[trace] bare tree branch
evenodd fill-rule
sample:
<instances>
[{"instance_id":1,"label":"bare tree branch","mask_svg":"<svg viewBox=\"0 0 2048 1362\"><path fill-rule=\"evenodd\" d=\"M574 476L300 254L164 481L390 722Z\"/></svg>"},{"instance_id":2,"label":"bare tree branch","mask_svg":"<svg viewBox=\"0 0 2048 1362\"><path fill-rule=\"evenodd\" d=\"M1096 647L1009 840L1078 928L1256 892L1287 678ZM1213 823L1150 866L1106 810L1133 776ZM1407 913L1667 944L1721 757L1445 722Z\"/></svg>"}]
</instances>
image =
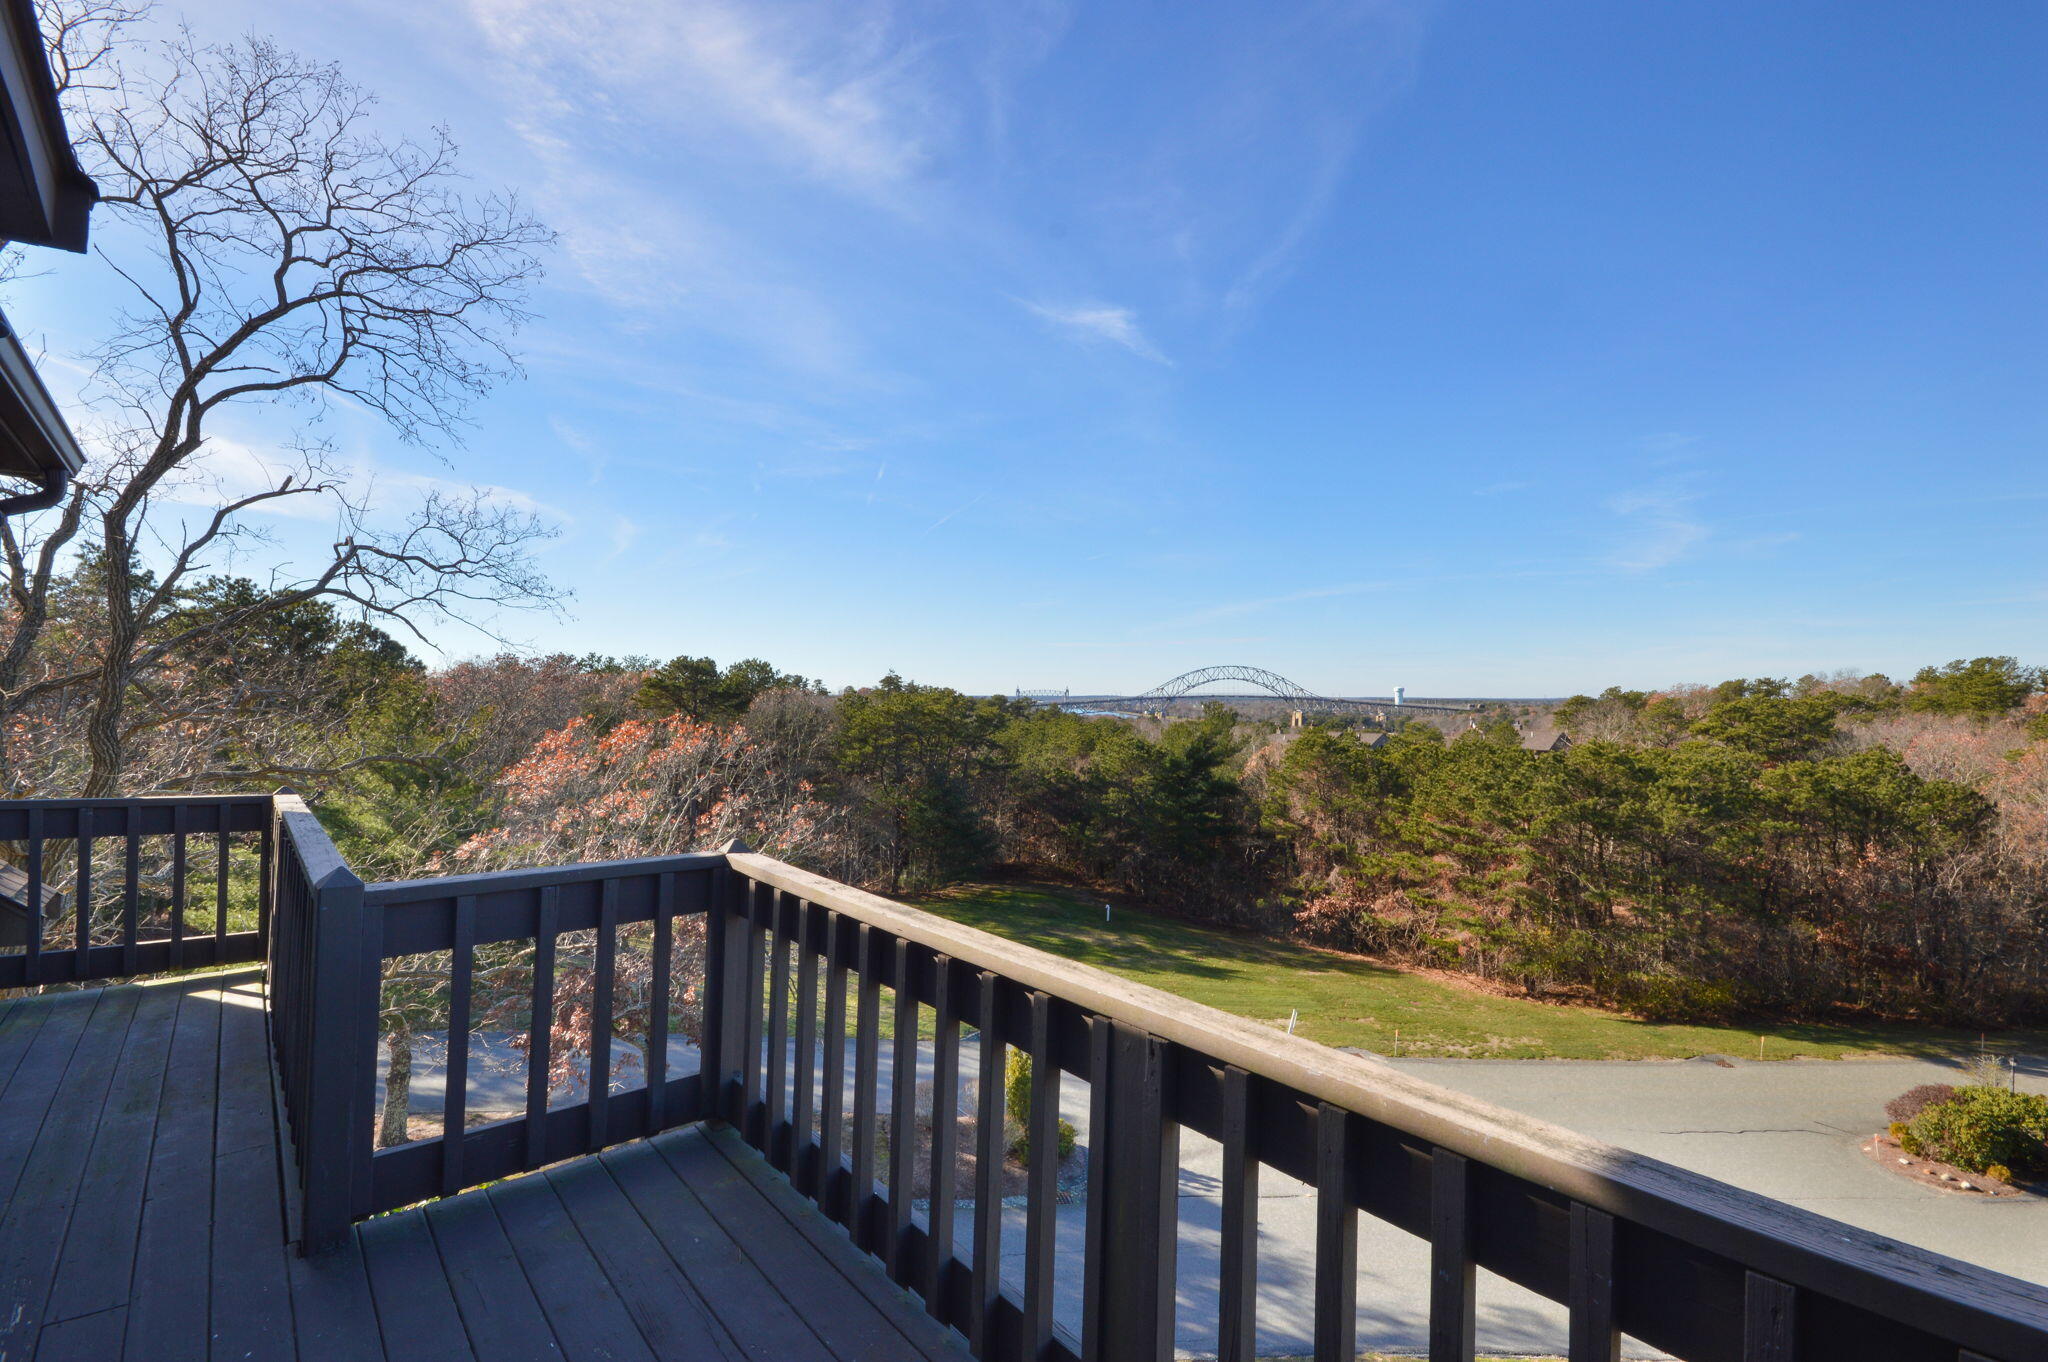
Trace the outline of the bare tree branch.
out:
<instances>
[{"instance_id":1,"label":"bare tree branch","mask_svg":"<svg viewBox=\"0 0 2048 1362\"><path fill-rule=\"evenodd\" d=\"M208 432L217 415L240 405L300 403L314 419L337 400L377 413L403 442L418 445L460 437L472 402L516 369L508 346L550 236L511 196L472 193L446 130L393 139L373 124L374 101L331 65L304 59L258 37L207 47L186 33L146 46L133 40L148 7L123 0L38 0L85 167L102 187L98 252L133 295L98 351L90 392L94 460L62 511L0 527L10 634L0 650L0 722L15 722L29 705L71 704L85 687L86 793L111 794L121 782L134 746L227 713L175 683L188 655L217 656L277 614L320 600L420 635L427 622L551 604L558 598L530 562L531 546L549 532L535 517L482 495L430 492L394 524L333 469L320 442L300 436L269 486L237 487L196 519L180 501L214 463ZM274 574L270 589L236 608L197 618L181 608L196 577L264 538L249 514L306 496L332 505L338 529L326 560ZM95 573L89 602L66 584L58 566L83 545ZM54 597L70 590L63 607L82 623L53 631Z\"/></svg>"}]
</instances>

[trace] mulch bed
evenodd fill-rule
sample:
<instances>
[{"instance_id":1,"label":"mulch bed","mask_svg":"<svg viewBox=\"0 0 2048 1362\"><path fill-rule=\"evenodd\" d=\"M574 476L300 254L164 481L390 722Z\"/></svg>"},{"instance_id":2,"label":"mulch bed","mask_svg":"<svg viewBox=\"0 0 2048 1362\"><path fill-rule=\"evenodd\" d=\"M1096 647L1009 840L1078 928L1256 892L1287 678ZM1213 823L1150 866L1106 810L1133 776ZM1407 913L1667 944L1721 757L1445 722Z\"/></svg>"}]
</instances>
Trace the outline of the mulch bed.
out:
<instances>
[{"instance_id":1,"label":"mulch bed","mask_svg":"<svg viewBox=\"0 0 2048 1362\"><path fill-rule=\"evenodd\" d=\"M1907 1154L1888 1133L1880 1133L1862 1145L1864 1152L1890 1171L1935 1189L1949 1192L1998 1198L2007 1198L2029 1195L2027 1189L1998 1182L1982 1174L1972 1173L1952 1165Z\"/></svg>"}]
</instances>

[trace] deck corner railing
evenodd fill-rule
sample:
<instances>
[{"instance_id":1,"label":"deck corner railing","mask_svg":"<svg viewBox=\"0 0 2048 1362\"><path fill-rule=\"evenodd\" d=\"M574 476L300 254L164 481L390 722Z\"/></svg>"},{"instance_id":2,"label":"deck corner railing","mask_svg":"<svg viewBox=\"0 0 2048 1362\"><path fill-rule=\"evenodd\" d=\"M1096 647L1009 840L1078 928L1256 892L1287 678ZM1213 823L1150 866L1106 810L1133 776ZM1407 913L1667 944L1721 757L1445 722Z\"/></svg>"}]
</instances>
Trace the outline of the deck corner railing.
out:
<instances>
[{"instance_id":1,"label":"deck corner railing","mask_svg":"<svg viewBox=\"0 0 2048 1362\"><path fill-rule=\"evenodd\" d=\"M293 1139L300 1204L300 1244L309 1253L339 1245L369 1205L369 1127L374 1075L379 977L379 916L367 908L365 883L350 869L305 802L293 793L280 792L273 805L272 924L268 965L268 1005L282 1104Z\"/></svg>"},{"instance_id":2,"label":"deck corner railing","mask_svg":"<svg viewBox=\"0 0 2048 1362\"><path fill-rule=\"evenodd\" d=\"M1180 1152L1185 1131L1221 1146L1215 1293L1218 1362L1252 1362L1258 1346L1260 1177L1296 1178L1315 1193L1311 1314L1317 1362L1356 1359L1361 1213L1414 1235L1425 1268L1431 1358L1472 1362L1483 1270L1564 1307L1570 1362L1615 1362L1625 1335L1692 1362L2036 1362L2048 1357L2048 1290L1884 1238L1480 1102L1396 1071L842 885L733 844L713 852L366 885L347 865L299 797L0 803L0 842L15 841L36 923L29 950L0 956L0 986L68 982L263 958L279 1091L294 1150L300 1249L314 1254L343 1243L361 1218L705 1119L724 1120L933 1314L994 1362L1152 1362L1172 1356L1175 1334ZM439 1128L378 1147L377 1094L388 969L440 968L432 1022L447 1044ZM1087 1179L1079 1255L1061 1241L1057 1160L1029 1159L1019 1225L980 1211L1003 1202L1009 1053L1031 1059L1026 1149L1057 1146L1063 1077L1087 1084ZM473 1045L487 1014L495 1045L521 1051L523 1111L468 1112ZM213 910L204 932L186 930L191 839L212 840ZM41 891L61 860L81 924L67 943L47 940ZM557 1047L565 981L587 1054L565 1057ZM93 847L118 840L122 877L110 893ZM1057 1278L1079 1273L1079 1319L1061 1318ZM1021 1272L1004 1277L1004 1235L1022 1232ZM261 850L254 883L230 864L234 846ZM637 1045L640 1082L618 1082L616 1058ZM581 1101L560 1074L564 1057L584 1064ZM695 1072L671 1064L671 1045L694 1039ZM970 1113L973 1173L955 1168ZM975 1208L971 1232L955 1222L963 1199Z\"/></svg>"}]
</instances>

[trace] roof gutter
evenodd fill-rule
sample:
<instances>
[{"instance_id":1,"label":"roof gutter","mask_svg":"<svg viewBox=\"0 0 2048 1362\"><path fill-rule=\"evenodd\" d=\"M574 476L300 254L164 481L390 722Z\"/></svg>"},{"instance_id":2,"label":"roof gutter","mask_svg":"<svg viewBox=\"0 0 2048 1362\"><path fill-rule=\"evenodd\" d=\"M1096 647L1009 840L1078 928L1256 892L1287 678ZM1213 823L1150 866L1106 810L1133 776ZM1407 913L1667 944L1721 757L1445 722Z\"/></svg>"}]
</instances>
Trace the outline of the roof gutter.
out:
<instances>
[{"instance_id":1,"label":"roof gutter","mask_svg":"<svg viewBox=\"0 0 2048 1362\"><path fill-rule=\"evenodd\" d=\"M0 499L0 519L20 514L47 509L60 503L69 491L71 480L69 471L61 465L53 465L42 470L37 491Z\"/></svg>"}]
</instances>

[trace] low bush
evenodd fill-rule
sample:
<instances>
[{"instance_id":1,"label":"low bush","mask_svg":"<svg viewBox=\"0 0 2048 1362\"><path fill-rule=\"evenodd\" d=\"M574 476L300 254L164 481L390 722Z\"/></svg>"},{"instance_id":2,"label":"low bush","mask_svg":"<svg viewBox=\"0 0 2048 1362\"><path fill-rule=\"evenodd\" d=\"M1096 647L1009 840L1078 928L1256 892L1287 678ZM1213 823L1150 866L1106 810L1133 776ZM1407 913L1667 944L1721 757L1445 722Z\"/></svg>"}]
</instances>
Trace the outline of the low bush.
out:
<instances>
[{"instance_id":1,"label":"low bush","mask_svg":"<svg viewBox=\"0 0 2048 1362\"><path fill-rule=\"evenodd\" d=\"M1028 1166L1030 1156L1028 1131L1032 1107L1032 1061L1028 1054L1013 1048L1006 1055L1005 1096L1006 1112L1013 1127L1017 1132L1011 1143L1011 1151L1019 1162ZM1077 1144L1077 1129L1063 1117L1058 1123L1058 1159L1062 1163L1073 1154Z\"/></svg>"},{"instance_id":2,"label":"low bush","mask_svg":"<svg viewBox=\"0 0 2048 1362\"><path fill-rule=\"evenodd\" d=\"M1991 1164L1984 1171L1984 1175L1995 1181L2009 1185L2015 1180L2011 1169L2003 1164Z\"/></svg>"},{"instance_id":3,"label":"low bush","mask_svg":"<svg viewBox=\"0 0 2048 1362\"><path fill-rule=\"evenodd\" d=\"M1958 1089L1948 1084L1922 1084L1908 1090L1885 1104L1885 1112L1893 1123L1910 1122L1930 1105L1954 1101Z\"/></svg>"},{"instance_id":4,"label":"low bush","mask_svg":"<svg viewBox=\"0 0 2048 1362\"><path fill-rule=\"evenodd\" d=\"M1958 1089L1952 1100L1927 1105L1908 1125L1907 1133L1924 1156L1982 1174L1995 1165L2022 1175L2048 1171L2048 1096L2013 1092L1986 1086L1968 1086Z\"/></svg>"},{"instance_id":5,"label":"low bush","mask_svg":"<svg viewBox=\"0 0 2048 1362\"><path fill-rule=\"evenodd\" d=\"M1078 1132L1072 1123L1062 1118L1058 1124L1058 1161L1063 1163L1072 1156L1077 1146ZM1028 1133L1020 1131L1016 1134L1011 1146L1011 1152L1020 1164L1029 1167L1031 1153Z\"/></svg>"}]
</instances>

